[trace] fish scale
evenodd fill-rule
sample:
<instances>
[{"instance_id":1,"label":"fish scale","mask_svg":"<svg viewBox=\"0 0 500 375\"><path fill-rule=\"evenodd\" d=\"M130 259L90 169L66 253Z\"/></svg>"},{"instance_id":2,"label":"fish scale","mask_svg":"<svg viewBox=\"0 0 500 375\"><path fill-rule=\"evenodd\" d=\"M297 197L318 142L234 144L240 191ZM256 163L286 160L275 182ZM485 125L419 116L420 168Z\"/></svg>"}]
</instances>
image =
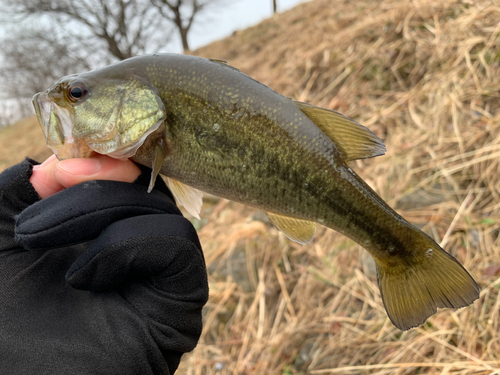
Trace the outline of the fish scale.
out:
<instances>
[{"instance_id":1,"label":"fish scale","mask_svg":"<svg viewBox=\"0 0 500 375\"><path fill-rule=\"evenodd\" d=\"M460 308L469 305L479 296L479 288L467 271L432 239L392 210L346 163L351 160L381 155L386 151L382 141L368 129L339 113L292 100L279 94L248 76L220 61L175 54L156 54L132 58L95 71L64 77L46 92L35 95L33 103L48 144L60 158L91 156L92 150L118 158L128 158L152 168L151 189L158 172L164 175L179 204L183 204L190 213L197 217L202 202L199 190L262 209L273 223L291 239L300 243L308 243L314 236L318 222L351 238L367 250L375 260L381 294L388 316L397 327L404 330L421 324L440 307ZM70 98L73 87L83 88L86 93L82 98Z\"/></svg>"}]
</instances>

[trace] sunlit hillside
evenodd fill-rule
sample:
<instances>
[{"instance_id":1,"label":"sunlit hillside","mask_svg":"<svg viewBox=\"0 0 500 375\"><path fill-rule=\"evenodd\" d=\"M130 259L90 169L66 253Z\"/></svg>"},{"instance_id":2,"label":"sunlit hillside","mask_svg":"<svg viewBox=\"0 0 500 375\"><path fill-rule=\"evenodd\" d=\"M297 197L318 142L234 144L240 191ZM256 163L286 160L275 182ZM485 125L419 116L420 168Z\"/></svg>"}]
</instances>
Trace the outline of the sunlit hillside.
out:
<instances>
[{"instance_id":1,"label":"sunlit hillside","mask_svg":"<svg viewBox=\"0 0 500 375\"><path fill-rule=\"evenodd\" d=\"M179 374L251 374L490 374L500 371L500 164L500 3L489 0L358 0L354 1L314 0L194 52L196 55L224 60L286 96L338 111L371 128L387 145L387 155L353 163L353 168L399 213L429 234L469 270L481 287L481 298L470 307L458 310L442 310L421 327L402 333L391 324L384 311L371 259L360 246L333 231L321 228L312 243L303 246L290 242L257 211L231 202L211 199L204 207L201 221L192 219L199 232L208 264L211 295L205 314L205 328L199 346L182 360ZM0 168L15 163L27 154L42 159L48 154L43 145L43 137L33 118L0 131Z\"/></svg>"}]
</instances>

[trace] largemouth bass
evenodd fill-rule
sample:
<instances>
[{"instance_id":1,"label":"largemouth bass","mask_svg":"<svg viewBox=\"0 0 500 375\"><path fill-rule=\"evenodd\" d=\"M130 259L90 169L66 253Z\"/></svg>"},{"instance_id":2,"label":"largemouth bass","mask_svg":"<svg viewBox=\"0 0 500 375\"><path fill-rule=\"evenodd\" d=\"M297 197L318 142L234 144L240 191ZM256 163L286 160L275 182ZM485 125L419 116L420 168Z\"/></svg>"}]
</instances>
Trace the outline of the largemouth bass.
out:
<instances>
[{"instance_id":1,"label":"largemouth bass","mask_svg":"<svg viewBox=\"0 0 500 375\"><path fill-rule=\"evenodd\" d=\"M201 207L201 190L228 199L256 207L266 212L272 223L293 241L306 244L315 236L317 222L352 238L371 254L377 266L379 287L388 316L395 326L404 330L420 325L439 308L459 308L471 304L479 295L479 287L464 268L427 235L406 221L385 203L348 165L348 161L385 154L384 143L367 128L336 112L320 108L285 97L221 61L175 54L156 54L132 58L95 71L63 77L51 88L34 96L33 103L48 144L60 158L87 157L96 152L118 158L130 158L153 169L152 185L158 173L164 174L178 202L196 217Z\"/></svg>"}]
</instances>

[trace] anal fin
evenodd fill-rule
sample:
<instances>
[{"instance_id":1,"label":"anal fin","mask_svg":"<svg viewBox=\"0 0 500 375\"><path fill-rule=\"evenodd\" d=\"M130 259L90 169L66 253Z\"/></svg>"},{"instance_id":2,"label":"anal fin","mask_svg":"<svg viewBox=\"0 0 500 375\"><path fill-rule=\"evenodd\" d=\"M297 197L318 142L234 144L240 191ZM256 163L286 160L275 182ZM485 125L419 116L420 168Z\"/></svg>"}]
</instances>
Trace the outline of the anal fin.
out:
<instances>
[{"instance_id":1,"label":"anal fin","mask_svg":"<svg viewBox=\"0 0 500 375\"><path fill-rule=\"evenodd\" d=\"M200 214L203 202L203 193L200 191L171 178L166 178L166 183L168 187L173 193L178 204L182 205L186 210L189 214L198 219L200 219L199 212Z\"/></svg>"},{"instance_id":2,"label":"anal fin","mask_svg":"<svg viewBox=\"0 0 500 375\"><path fill-rule=\"evenodd\" d=\"M297 219L272 213L268 212L265 212L270 221L291 240L297 242L301 244L305 244L311 241L315 235L316 231L316 223L309 221Z\"/></svg>"}]
</instances>

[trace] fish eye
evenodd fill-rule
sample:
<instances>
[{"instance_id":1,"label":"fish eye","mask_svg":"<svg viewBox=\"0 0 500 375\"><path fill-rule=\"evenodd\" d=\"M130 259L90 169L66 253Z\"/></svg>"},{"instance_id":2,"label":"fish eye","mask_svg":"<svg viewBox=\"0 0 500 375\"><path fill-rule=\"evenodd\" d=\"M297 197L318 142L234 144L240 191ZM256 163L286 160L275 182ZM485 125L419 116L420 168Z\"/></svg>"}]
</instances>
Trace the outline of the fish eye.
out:
<instances>
[{"instance_id":1,"label":"fish eye","mask_svg":"<svg viewBox=\"0 0 500 375\"><path fill-rule=\"evenodd\" d=\"M68 96L71 101L76 102L84 98L88 91L88 90L85 84L81 83L73 83L75 84L71 84L68 88Z\"/></svg>"}]
</instances>

